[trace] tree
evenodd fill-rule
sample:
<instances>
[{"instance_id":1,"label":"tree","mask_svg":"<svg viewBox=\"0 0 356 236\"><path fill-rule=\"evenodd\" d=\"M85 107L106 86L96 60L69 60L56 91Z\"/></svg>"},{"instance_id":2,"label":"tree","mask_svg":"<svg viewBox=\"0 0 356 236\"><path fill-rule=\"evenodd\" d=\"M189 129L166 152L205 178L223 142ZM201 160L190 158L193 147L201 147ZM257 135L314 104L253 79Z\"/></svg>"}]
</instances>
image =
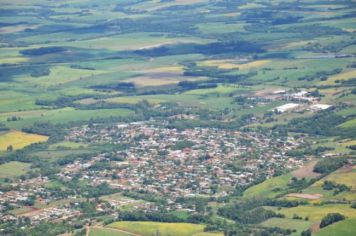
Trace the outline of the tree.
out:
<instances>
[{"instance_id":1,"label":"tree","mask_svg":"<svg viewBox=\"0 0 356 236\"><path fill-rule=\"evenodd\" d=\"M13 151L13 147L14 146L11 145L7 146L7 150L8 152L12 152Z\"/></svg>"},{"instance_id":2,"label":"tree","mask_svg":"<svg viewBox=\"0 0 356 236\"><path fill-rule=\"evenodd\" d=\"M301 233L301 236L311 236L312 234L311 235L311 230L309 229L306 230Z\"/></svg>"}]
</instances>

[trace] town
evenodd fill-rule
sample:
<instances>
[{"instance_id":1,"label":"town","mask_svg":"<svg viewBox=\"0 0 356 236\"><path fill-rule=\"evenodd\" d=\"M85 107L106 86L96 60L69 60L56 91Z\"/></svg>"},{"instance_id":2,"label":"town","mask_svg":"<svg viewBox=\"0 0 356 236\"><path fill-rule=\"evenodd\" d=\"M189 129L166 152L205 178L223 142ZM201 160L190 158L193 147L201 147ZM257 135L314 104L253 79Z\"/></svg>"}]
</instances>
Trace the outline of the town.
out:
<instances>
[{"instance_id":1,"label":"town","mask_svg":"<svg viewBox=\"0 0 356 236\"><path fill-rule=\"evenodd\" d=\"M296 149L305 141L301 138L288 137L284 140L272 137L271 133L244 132L222 130L214 128L199 128L180 130L156 126L149 122L137 122L107 127L100 125L78 127L73 129L66 139L73 142L110 143L116 145L126 144L127 149L113 153L104 153L90 160L68 164L59 175L62 179L69 180L76 174L81 173L81 178L90 180L91 184L99 184L106 181L111 187L126 190L143 190L156 194L169 194L173 201L176 197L183 196L207 195L212 196L225 195L234 190L236 185L246 186L252 183L258 178L262 176L269 178L273 177L277 170L290 170L300 167L305 160L287 155L288 151ZM110 169L94 171L91 167L95 162L110 161ZM238 162L239 170L235 170Z\"/></svg>"}]
</instances>

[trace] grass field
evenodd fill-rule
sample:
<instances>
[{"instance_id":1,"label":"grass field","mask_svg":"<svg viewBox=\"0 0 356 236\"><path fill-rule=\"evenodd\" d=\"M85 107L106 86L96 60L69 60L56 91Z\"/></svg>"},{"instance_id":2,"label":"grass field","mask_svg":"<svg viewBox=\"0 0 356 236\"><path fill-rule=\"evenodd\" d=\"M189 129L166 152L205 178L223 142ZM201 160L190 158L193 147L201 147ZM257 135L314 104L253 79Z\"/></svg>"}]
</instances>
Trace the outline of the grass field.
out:
<instances>
[{"instance_id":1,"label":"grass field","mask_svg":"<svg viewBox=\"0 0 356 236\"><path fill-rule=\"evenodd\" d=\"M30 164L14 161L13 162L9 162L5 164L0 165L0 178L10 178L17 177L24 174L29 170Z\"/></svg>"},{"instance_id":2,"label":"grass field","mask_svg":"<svg viewBox=\"0 0 356 236\"><path fill-rule=\"evenodd\" d=\"M246 190L243 195L243 198L247 198L247 199L255 197L256 198L262 198L273 197L279 194L281 189L286 186L287 186L290 181L292 176L291 174L286 174L288 175L284 175L272 178L265 181Z\"/></svg>"},{"instance_id":3,"label":"grass field","mask_svg":"<svg viewBox=\"0 0 356 236\"><path fill-rule=\"evenodd\" d=\"M71 142L67 141L63 141L63 142L56 143L49 146L49 150L55 150L60 148L73 149L81 149L87 147L87 144L81 143Z\"/></svg>"},{"instance_id":4,"label":"grass field","mask_svg":"<svg viewBox=\"0 0 356 236\"><path fill-rule=\"evenodd\" d=\"M20 131L13 130L11 131L3 134L1 135L0 133L0 148L1 152L6 150L8 146L12 145L14 150L23 148L34 143L44 142L48 140L48 138L49 137L40 135L34 134L25 133Z\"/></svg>"},{"instance_id":5,"label":"grass field","mask_svg":"<svg viewBox=\"0 0 356 236\"><path fill-rule=\"evenodd\" d=\"M338 235L343 236L355 236L356 234L356 219L345 219L347 220L340 221L321 229L317 232L316 231L315 236L334 236Z\"/></svg>"},{"instance_id":6,"label":"grass field","mask_svg":"<svg viewBox=\"0 0 356 236\"><path fill-rule=\"evenodd\" d=\"M283 229L287 229L296 230L296 232L292 233L291 236L300 236L301 232L307 229L311 226L311 222L306 221L302 220L289 219L285 218L271 218L261 223L260 225L266 227L278 227Z\"/></svg>"},{"instance_id":7,"label":"grass field","mask_svg":"<svg viewBox=\"0 0 356 236\"><path fill-rule=\"evenodd\" d=\"M339 81L342 81L351 79L356 77L356 70L352 70L350 71L346 71L336 75L330 77L324 82L321 83L323 84L332 85Z\"/></svg>"},{"instance_id":8,"label":"grass field","mask_svg":"<svg viewBox=\"0 0 356 236\"><path fill-rule=\"evenodd\" d=\"M184 223L169 223L147 222L131 222L123 221L121 222L117 222L109 225L108 227L118 229L143 235L144 236L148 236L155 235L159 231L162 236L174 235L179 236L191 236L202 232L205 226L203 225Z\"/></svg>"},{"instance_id":9,"label":"grass field","mask_svg":"<svg viewBox=\"0 0 356 236\"><path fill-rule=\"evenodd\" d=\"M356 119L351 119L353 120L350 120L340 125L341 128L347 129L352 128L356 128Z\"/></svg>"},{"instance_id":10,"label":"grass field","mask_svg":"<svg viewBox=\"0 0 356 236\"><path fill-rule=\"evenodd\" d=\"M0 114L0 122L5 122L9 127L14 128L20 128L27 125L27 126L32 124L36 122L40 122L49 121L55 123L65 123L73 121L78 121L80 120L87 121L91 119L100 118L114 117L121 116L126 116L132 114L132 111L127 109L101 109L100 111L96 110L77 110L73 108L70 107L66 108L57 109L49 110L41 110L30 112L22 113L18 113L20 118L18 121L6 122L7 119L11 113L4 114Z\"/></svg>"},{"instance_id":11,"label":"grass field","mask_svg":"<svg viewBox=\"0 0 356 236\"><path fill-rule=\"evenodd\" d=\"M355 183L356 175L356 166L352 166L354 167L348 167L342 168L328 175L315 183L304 190L303 189L303 193L310 194L321 194L324 196L320 199L322 200L334 200L332 199L339 200L345 199L348 200L356 200L356 181ZM322 185L326 180L334 182L338 184L344 184L351 188L351 192L343 192L336 195L333 195L333 190L328 191L323 189Z\"/></svg>"},{"instance_id":12,"label":"grass field","mask_svg":"<svg viewBox=\"0 0 356 236\"><path fill-rule=\"evenodd\" d=\"M36 84L38 86L46 87L58 85L63 85L63 84L77 80L81 80L94 75L103 73L106 71L93 70L75 69L63 66L58 66L52 68L49 75L48 76L44 76L37 78L28 77L24 78L20 78L17 80L23 83L27 83L32 85Z\"/></svg>"},{"instance_id":13,"label":"grass field","mask_svg":"<svg viewBox=\"0 0 356 236\"><path fill-rule=\"evenodd\" d=\"M133 234L130 234L118 231L118 230L106 228L99 228L91 227L89 236L129 236Z\"/></svg>"},{"instance_id":14,"label":"grass field","mask_svg":"<svg viewBox=\"0 0 356 236\"><path fill-rule=\"evenodd\" d=\"M356 217L356 210L350 207L350 205L346 204L329 204L325 205L320 205L322 206L312 205L300 206L292 208L284 208L278 211L280 213L284 214L287 218L292 218L294 214L296 214L304 218L309 216L309 220L313 222L313 223L318 221L320 220L329 213L333 213L337 212L346 216L347 217L355 219Z\"/></svg>"}]
</instances>

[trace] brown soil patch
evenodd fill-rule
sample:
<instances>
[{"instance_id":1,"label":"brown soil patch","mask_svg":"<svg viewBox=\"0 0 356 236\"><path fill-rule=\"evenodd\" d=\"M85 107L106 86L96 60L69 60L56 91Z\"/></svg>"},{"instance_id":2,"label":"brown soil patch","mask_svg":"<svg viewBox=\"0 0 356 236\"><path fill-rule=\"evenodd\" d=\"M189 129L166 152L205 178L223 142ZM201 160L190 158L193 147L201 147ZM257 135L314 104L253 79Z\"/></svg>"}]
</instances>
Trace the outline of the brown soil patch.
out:
<instances>
[{"instance_id":1,"label":"brown soil patch","mask_svg":"<svg viewBox=\"0 0 356 236\"><path fill-rule=\"evenodd\" d=\"M339 169L338 170L339 173L349 173L353 171L354 166L352 165L347 165L343 167L342 167Z\"/></svg>"},{"instance_id":2,"label":"brown soil patch","mask_svg":"<svg viewBox=\"0 0 356 236\"><path fill-rule=\"evenodd\" d=\"M179 73L161 72L163 73L150 73L144 76L140 76L131 78L124 81L125 82L133 82L136 86L140 87L161 86L180 83L178 82L183 81L191 81L200 80L203 78L197 77L198 78L193 77L183 76Z\"/></svg>"},{"instance_id":3,"label":"brown soil patch","mask_svg":"<svg viewBox=\"0 0 356 236\"><path fill-rule=\"evenodd\" d=\"M30 208L28 212L21 214L18 216L26 217L30 217L38 214L44 210L42 209L37 208L31 207L33 208Z\"/></svg>"},{"instance_id":4,"label":"brown soil patch","mask_svg":"<svg viewBox=\"0 0 356 236\"><path fill-rule=\"evenodd\" d=\"M319 221L315 223L311 226L311 229L314 234L315 233L320 230L320 221Z\"/></svg>"},{"instance_id":5,"label":"brown soil patch","mask_svg":"<svg viewBox=\"0 0 356 236\"><path fill-rule=\"evenodd\" d=\"M317 163L318 161L316 160L314 160L308 163L304 166L299 169L292 172L292 174L294 177L301 178L314 178L320 176L320 174L313 172L314 167Z\"/></svg>"},{"instance_id":6,"label":"brown soil patch","mask_svg":"<svg viewBox=\"0 0 356 236\"><path fill-rule=\"evenodd\" d=\"M303 198L306 199L315 200L319 199L324 195L320 194L306 194L296 193L292 193L287 195L289 197Z\"/></svg>"}]
</instances>

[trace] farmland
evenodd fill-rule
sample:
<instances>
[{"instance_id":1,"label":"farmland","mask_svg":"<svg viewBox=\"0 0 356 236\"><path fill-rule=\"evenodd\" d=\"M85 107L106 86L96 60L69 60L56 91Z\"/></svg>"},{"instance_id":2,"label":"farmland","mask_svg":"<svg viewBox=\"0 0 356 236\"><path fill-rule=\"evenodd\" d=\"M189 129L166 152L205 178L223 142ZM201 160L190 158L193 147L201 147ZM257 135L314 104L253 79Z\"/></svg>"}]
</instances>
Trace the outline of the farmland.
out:
<instances>
[{"instance_id":1,"label":"farmland","mask_svg":"<svg viewBox=\"0 0 356 236\"><path fill-rule=\"evenodd\" d=\"M12 146L14 150L19 149L20 149L31 144L36 143L44 142L48 140L48 137L40 135L34 134L30 134L14 130L0 135L0 149L1 151L5 151L9 146Z\"/></svg>"},{"instance_id":2,"label":"farmland","mask_svg":"<svg viewBox=\"0 0 356 236\"><path fill-rule=\"evenodd\" d=\"M91 0L57 1L36 0L20 1L1 0L0 12L0 235L66 235L70 236L153 235L210 236L259 235L308 235L308 229L313 235L353 235L356 199L355 171L356 145L356 88L355 5L353 0L248 1L206 0L145 0L97 1ZM330 213L341 213L346 219L320 229L320 221Z\"/></svg>"},{"instance_id":3,"label":"farmland","mask_svg":"<svg viewBox=\"0 0 356 236\"><path fill-rule=\"evenodd\" d=\"M191 236L203 231L204 227L203 225L199 225L180 223L166 223L146 222L118 222L110 225L107 227L118 229L143 235L147 236L157 233L155 232L160 232L161 235L170 235L172 234L184 236Z\"/></svg>"}]
</instances>

